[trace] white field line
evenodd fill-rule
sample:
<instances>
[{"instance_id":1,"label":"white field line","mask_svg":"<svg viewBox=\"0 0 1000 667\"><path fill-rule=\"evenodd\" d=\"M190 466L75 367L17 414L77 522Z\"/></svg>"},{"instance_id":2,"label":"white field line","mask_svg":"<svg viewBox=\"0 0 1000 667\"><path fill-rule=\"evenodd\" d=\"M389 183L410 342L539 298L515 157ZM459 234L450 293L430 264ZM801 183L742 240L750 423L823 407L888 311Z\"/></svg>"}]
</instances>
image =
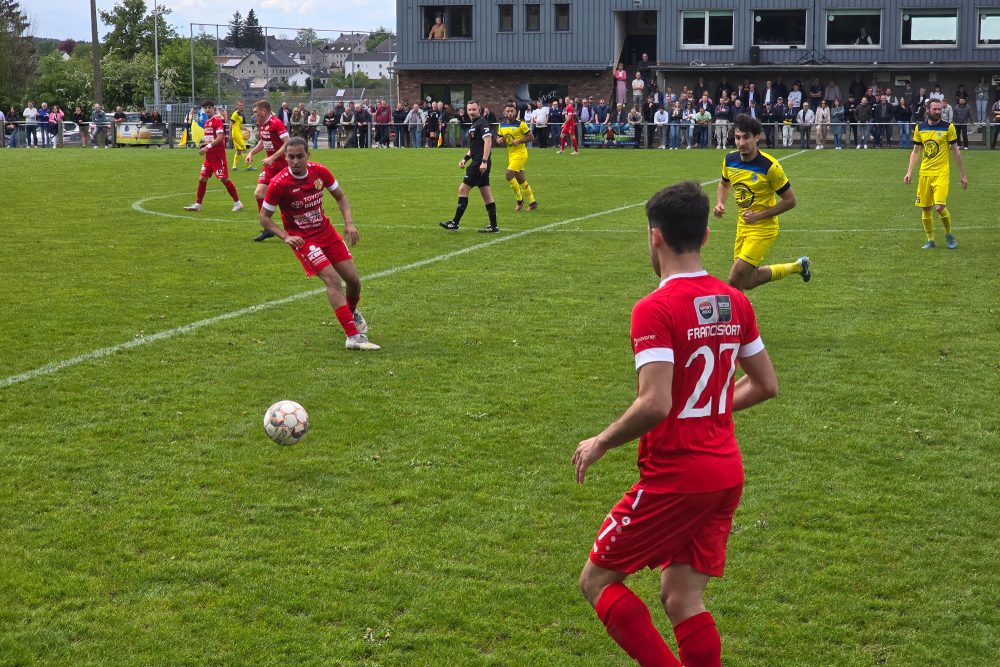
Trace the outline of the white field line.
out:
<instances>
[{"instance_id":1,"label":"white field line","mask_svg":"<svg viewBox=\"0 0 1000 667\"><path fill-rule=\"evenodd\" d=\"M325 287L302 292L280 299L269 301L201 320L146 336L140 336L129 341L96 350L10 376L0 380L0 389L54 373L76 365L184 334L222 322L283 305L325 292ZM362 277L362 281L370 281L419 268L520 238L525 236L558 228L570 224L643 206L646 202L637 202L601 211L560 221L495 238L444 254L377 272ZM172 217L186 217L147 211L136 206L137 202L132 207L138 211ZM702 187L716 183L722 180L718 178L701 183ZM808 152L803 150L784 157L787 159ZM164 198L178 195L162 195L157 198ZM153 198L148 198L140 201L148 201Z\"/></svg>"}]
</instances>

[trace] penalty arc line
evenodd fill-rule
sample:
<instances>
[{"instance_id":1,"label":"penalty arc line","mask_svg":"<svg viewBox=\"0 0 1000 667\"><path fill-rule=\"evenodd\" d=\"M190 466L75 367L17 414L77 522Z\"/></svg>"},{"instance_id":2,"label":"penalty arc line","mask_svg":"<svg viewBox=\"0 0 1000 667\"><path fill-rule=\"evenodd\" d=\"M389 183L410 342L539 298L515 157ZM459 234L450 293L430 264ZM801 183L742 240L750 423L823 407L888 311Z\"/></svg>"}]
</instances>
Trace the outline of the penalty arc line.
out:
<instances>
[{"instance_id":1,"label":"penalty arc line","mask_svg":"<svg viewBox=\"0 0 1000 667\"><path fill-rule=\"evenodd\" d=\"M200 320L178 327L103 348L13 375L0 380L0 389L51 374L76 365L198 330L222 322L290 303L326 292L324 288L318 288ZM445 261L473 252L533 234L550 230L569 224L624 211L645 205L645 202L636 202L598 212L551 223L479 243L457 250L363 276L362 280L370 281ZM702 187L716 183L722 180L718 178L701 183ZM807 152L803 150L785 157L787 159Z\"/></svg>"}]
</instances>

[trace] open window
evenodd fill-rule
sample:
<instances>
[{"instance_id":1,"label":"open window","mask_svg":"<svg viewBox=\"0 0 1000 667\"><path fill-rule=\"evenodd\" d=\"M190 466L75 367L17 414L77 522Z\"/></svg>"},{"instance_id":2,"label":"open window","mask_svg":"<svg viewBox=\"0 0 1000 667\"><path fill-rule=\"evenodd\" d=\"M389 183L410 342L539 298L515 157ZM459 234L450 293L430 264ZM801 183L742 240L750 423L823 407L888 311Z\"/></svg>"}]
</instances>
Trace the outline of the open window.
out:
<instances>
[{"instance_id":1,"label":"open window","mask_svg":"<svg viewBox=\"0 0 1000 667\"><path fill-rule=\"evenodd\" d=\"M876 48L881 47L881 24L882 12L878 9L848 9L844 10L827 10L826 41L827 46L861 48Z\"/></svg>"}]
</instances>

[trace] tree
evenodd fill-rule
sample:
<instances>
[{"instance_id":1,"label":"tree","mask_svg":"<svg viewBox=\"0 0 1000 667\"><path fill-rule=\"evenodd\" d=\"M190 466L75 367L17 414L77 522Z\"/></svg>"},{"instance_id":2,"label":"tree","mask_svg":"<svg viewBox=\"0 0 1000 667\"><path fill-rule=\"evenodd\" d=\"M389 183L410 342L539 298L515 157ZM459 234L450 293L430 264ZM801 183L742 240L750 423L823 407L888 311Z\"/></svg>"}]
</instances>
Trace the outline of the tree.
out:
<instances>
[{"instance_id":1,"label":"tree","mask_svg":"<svg viewBox=\"0 0 1000 667\"><path fill-rule=\"evenodd\" d=\"M366 42L366 49L370 52L374 50L379 44L392 37L392 33L384 27L380 27L372 33Z\"/></svg>"},{"instance_id":2,"label":"tree","mask_svg":"<svg viewBox=\"0 0 1000 667\"><path fill-rule=\"evenodd\" d=\"M244 19L239 11L234 13L229 23L229 31L225 39L226 43L231 46L238 48L243 46L245 29Z\"/></svg>"},{"instance_id":3,"label":"tree","mask_svg":"<svg viewBox=\"0 0 1000 667\"><path fill-rule=\"evenodd\" d=\"M21 100L26 91L35 71L37 60L30 32L30 23L16 0L0 0L0 100Z\"/></svg>"},{"instance_id":4,"label":"tree","mask_svg":"<svg viewBox=\"0 0 1000 667\"><path fill-rule=\"evenodd\" d=\"M71 38L60 41L57 47L58 50L68 55L72 55L73 52L77 45L76 40Z\"/></svg>"},{"instance_id":5,"label":"tree","mask_svg":"<svg viewBox=\"0 0 1000 667\"><path fill-rule=\"evenodd\" d=\"M323 42L318 39L316 31L311 28L297 30L295 41L304 48L310 48L318 45Z\"/></svg>"},{"instance_id":6,"label":"tree","mask_svg":"<svg viewBox=\"0 0 1000 667\"><path fill-rule=\"evenodd\" d=\"M60 50L39 60L38 75L31 87L30 94L34 99L60 105L71 112L75 104L88 109L93 103L92 67L89 49L79 48L76 53L83 55L64 60Z\"/></svg>"},{"instance_id":7,"label":"tree","mask_svg":"<svg viewBox=\"0 0 1000 667\"><path fill-rule=\"evenodd\" d=\"M262 51L265 47L263 30L260 26L259 21L253 9L250 9L247 15L244 23L243 42L244 47Z\"/></svg>"},{"instance_id":8,"label":"tree","mask_svg":"<svg viewBox=\"0 0 1000 667\"><path fill-rule=\"evenodd\" d=\"M157 24L158 36L161 41L178 37L175 30L166 23L165 15L171 12L170 8L160 7L156 18L150 13L144 0L123 0L121 4L116 4L110 12L101 10L99 13L103 22L113 28L104 38L105 52L117 54L124 62L143 53L152 54L154 49L154 20Z\"/></svg>"}]
</instances>

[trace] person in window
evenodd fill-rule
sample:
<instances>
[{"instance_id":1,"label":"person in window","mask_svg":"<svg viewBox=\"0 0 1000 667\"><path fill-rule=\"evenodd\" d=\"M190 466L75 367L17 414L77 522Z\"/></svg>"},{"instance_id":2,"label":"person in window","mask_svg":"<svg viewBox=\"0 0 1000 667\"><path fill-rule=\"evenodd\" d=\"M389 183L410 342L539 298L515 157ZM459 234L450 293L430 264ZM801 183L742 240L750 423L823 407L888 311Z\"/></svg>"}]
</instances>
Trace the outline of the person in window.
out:
<instances>
[{"instance_id":1,"label":"person in window","mask_svg":"<svg viewBox=\"0 0 1000 667\"><path fill-rule=\"evenodd\" d=\"M431 27L427 37L428 40L442 40L446 39L446 31L442 15L435 15L434 23Z\"/></svg>"},{"instance_id":2,"label":"person in window","mask_svg":"<svg viewBox=\"0 0 1000 667\"><path fill-rule=\"evenodd\" d=\"M857 45L873 45L873 41L871 37L864 26L859 29L859 33L854 43Z\"/></svg>"}]
</instances>

